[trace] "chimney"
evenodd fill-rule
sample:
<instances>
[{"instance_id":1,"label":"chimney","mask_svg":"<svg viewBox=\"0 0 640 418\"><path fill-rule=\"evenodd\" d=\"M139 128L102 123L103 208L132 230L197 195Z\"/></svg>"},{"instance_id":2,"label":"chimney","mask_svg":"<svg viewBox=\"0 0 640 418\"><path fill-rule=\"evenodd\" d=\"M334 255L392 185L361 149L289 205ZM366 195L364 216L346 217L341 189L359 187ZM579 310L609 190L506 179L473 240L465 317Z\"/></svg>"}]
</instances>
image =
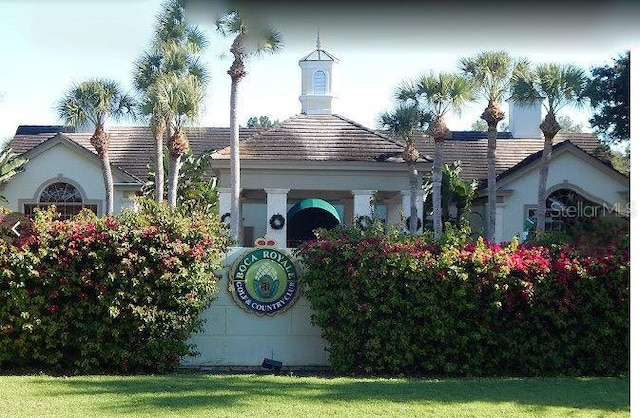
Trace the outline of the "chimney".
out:
<instances>
[{"instance_id":1,"label":"chimney","mask_svg":"<svg viewBox=\"0 0 640 418\"><path fill-rule=\"evenodd\" d=\"M514 138L542 138L542 133L539 126L542 121L542 101L539 101L533 104L520 104L508 99L509 111L509 128Z\"/></svg>"}]
</instances>

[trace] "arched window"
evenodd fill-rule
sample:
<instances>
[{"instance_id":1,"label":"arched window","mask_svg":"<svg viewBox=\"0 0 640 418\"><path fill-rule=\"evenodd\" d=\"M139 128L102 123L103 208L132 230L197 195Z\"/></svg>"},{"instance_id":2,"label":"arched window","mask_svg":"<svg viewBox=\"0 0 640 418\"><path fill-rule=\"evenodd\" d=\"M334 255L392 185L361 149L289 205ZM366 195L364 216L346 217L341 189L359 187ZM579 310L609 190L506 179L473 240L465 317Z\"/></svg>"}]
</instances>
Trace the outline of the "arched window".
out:
<instances>
[{"instance_id":1,"label":"arched window","mask_svg":"<svg viewBox=\"0 0 640 418\"><path fill-rule=\"evenodd\" d=\"M25 215L32 215L35 208L45 208L54 205L63 219L69 219L80 212L83 208L87 208L97 214L97 204L89 204L83 201L82 193L73 185L69 183L59 181L46 186L41 192L39 197L36 203L25 203L24 210Z\"/></svg>"},{"instance_id":2,"label":"arched window","mask_svg":"<svg viewBox=\"0 0 640 418\"><path fill-rule=\"evenodd\" d=\"M319 95L323 95L327 93L327 79L326 74L322 71L316 71L313 76L313 93Z\"/></svg>"},{"instance_id":3,"label":"arched window","mask_svg":"<svg viewBox=\"0 0 640 418\"><path fill-rule=\"evenodd\" d=\"M591 201L574 190L566 188L559 188L548 195L546 202L546 211L545 230L552 231L565 231L568 226L585 221L589 219L605 216L606 209L601 205ZM529 208L529 218L535 221L535 207Z\"/></svg>"}]
</instances>

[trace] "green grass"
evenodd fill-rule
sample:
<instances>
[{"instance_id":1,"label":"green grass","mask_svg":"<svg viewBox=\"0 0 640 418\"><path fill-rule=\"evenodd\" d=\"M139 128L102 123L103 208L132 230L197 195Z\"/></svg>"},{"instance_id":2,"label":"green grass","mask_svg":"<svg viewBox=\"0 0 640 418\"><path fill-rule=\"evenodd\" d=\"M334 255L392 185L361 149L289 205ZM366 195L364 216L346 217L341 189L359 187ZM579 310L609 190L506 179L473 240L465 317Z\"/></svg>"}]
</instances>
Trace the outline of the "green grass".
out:
<instances>
[{"instance_id":1,"label":"green grass","mask_svg":"<svg viewBox=\"0 0 640 418\"><path fill-rule=\"evenodd\" d=\"M110 417L314 417L596 417L630 417L629 378L538 378L516 379L403 379L308 377L261 375L217 375L190 373L159 376L92 376L68 377L34 376L0 376L0 417L80 417L87 418Z\"/></svg>"}]
</instances>

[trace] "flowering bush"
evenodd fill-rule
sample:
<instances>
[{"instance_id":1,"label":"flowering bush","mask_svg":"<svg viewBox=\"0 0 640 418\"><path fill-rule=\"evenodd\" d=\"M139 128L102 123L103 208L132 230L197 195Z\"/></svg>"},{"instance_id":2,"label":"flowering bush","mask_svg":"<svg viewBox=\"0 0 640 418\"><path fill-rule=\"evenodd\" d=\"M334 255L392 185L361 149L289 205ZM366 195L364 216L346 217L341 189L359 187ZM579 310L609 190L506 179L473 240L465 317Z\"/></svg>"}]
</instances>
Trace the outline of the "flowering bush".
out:
<instances>
[{"instance_id":1,"label":"flowering bush","mask_svg":"<svg viewBox=\"0 0 640 418\"><path fill-rule=\"evenodd\" d=\"M98 218L87 212L70 221L57 220L53 211L41 211L35 215L30 230L12 242L0 242L0 367L42 368L53 371L82 373L107 371L112 372L165 371L174 368L183 356L195 354L187 340L192 333L201 329L200 312L213 301L216 284L214 274L229 244L218 220L205 215L181 216L162 206L146 202L144 210L138 212L128 211L121 215Z\"/></svg>"},{"instance_id":2,"label":"flowering bush","mask_svg":"<svg viewBox=\"0 0 640 418\"><path fill-rule=\"evenodd\" d=\"M628 252L593 258L567 246L551 248L515 243L498 245L479 240L470 243L462 234L448 232L442 242L380 230L362 232L357 226L320 233L317 240L304 243L297 251L307 268L304 279L309 286L307 296L314 310L312 320L320 327L329 345L329 359L334 370L340 373L439 375L485 375L614 374L627 372L629 364L629 265Z\"/></svg>"}]
</instances>

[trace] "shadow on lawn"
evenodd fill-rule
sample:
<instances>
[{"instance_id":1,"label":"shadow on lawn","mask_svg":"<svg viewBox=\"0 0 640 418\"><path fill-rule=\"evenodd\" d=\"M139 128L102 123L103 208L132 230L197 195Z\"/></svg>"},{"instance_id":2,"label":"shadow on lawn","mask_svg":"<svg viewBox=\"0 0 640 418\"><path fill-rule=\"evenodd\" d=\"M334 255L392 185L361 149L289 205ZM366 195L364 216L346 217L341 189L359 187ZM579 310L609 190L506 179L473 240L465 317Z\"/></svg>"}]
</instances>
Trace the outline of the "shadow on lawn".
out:
<instances>
[{"instance_id":1,"label":"shadow on lawn","mask_svg":"<svg viewBox=\"0 0 640 418\"><path fill-rule=\"evenodd\" d=\"M283 402L301 404L322 404L326 402L342 402L374 400L405 403L430 403L447 404L476 402L499 403L514 403L534 408L561 407L618 412L629 411L629 378L552 378L496 379L386 379L307 377L260 375L229 375L187 374L180 373L172 375L119 377L76 377L59 381L59 390L53 391L49 389L44 396L79 396L108 395L116 398L114 403L104 406L115 413L136 410L142 406L169 409L173 411L251 406L252 402ZM49 385L51 380L42 380Z\"/></svg>"}]
</instances>

